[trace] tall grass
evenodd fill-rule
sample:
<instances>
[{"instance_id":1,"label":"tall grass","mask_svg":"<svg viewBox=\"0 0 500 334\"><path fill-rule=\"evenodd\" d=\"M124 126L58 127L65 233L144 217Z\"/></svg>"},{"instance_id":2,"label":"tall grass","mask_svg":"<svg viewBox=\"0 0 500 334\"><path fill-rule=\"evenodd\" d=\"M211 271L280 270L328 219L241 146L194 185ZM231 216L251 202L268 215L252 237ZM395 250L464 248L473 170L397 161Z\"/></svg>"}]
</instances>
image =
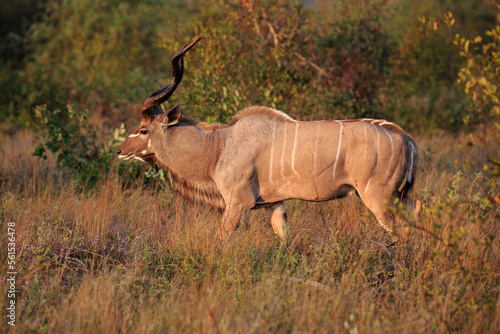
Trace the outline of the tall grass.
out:
<instances>
[{"instance_id":1,"label":"tall grass","mask_svg":"<svg viewBox=\"0 0 500 334\"><path fill-rule=\"evenodd\" d=\"M291 231L291 242L283 244L275 238L264 211L252 211L244 224L227 242L221 243L214 237L221 217L209 208L176 201L172 193L142 187L140 182L125 190L113 172L91 193L80 193L65 176L53 171L54 160L38 161L31 157L34 146L31 132L19 132L16 136L0 138L1 244L6 244L7 222L15 221L17 234L17 327L7 325L3 306L1 332L97 333L120 332L143 333L174 332L232 333L297 332L500 332L500 280L499 209L487 191L488 176L472 164L475 152L467 149L467 137L443 135L420 139L421 163L414 195L424 201L424 210L418 222L411 222L398 229L404 237L395 247L387 248L390 239L359 199L353 197L326 203L287 202ZM3 279L0 292L1 305L7 305L6 283ZM6 272L6 246L0 252L2 273Z\"/></svg>"}]
</instances>

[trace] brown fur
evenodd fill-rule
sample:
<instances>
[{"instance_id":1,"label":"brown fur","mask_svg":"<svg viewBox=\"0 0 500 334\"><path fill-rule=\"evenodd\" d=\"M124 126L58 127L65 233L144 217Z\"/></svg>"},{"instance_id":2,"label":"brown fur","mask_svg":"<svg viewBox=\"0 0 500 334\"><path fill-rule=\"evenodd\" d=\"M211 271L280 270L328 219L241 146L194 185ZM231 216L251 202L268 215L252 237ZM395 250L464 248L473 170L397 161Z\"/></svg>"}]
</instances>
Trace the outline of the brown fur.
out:
<instances>
[{"instance_id":1,"label":"brown fur","mask_svg":"<svg viewBox=\"0 0 500 334\"><path fill-rule=\"evenodd\" d=\"M202 130L212 132L223 129L228 127L233 124L223 124L218 122L216 123L211 123L203 122L195 117L183 116L181 122L186 125L194 126Z\"/></svg>"},{"instance_id":2,"label":"brown fur","mask_svg":"<svg viewBox=\"0 0 500 334\"><path fill-rule=\"evenodd\" d=\"M284 120L293 121L294 119L282 112L274 109L263 106L251 106L242 110L237 114L233 116L231 121L229 123L225 124L217 122L218 123L211 123L203 122L196 118L188 116L183 116L182 120L182 124L194 126L202 130L208 131L212 132L227 128L233 125L240 120L246 117L254 115L266 115L272 118L280 119Z\"/></svg>"},{"instance_id":3,"label":"brown fur","mask_svg":"<svg viewBox=\"0 0 500 334\"><path fill-rule=\"evenodd\" d=\"M242 119L249 116L254 115L266 115L272 118L291 121L294 121L294 119L288 115L282 112L275 109L263 106L251 106L241 110L238 114L234 116L232 120L232 124L233 124Z\"/></svg>"},{"instance_id":4,"label":"brown fur","mask_svg":"<svg viewBox=\"0 0 500 334\"><path fill-rule=\"evenodd\" d=\"M215 186L205 187L185 179L174 173L168 166L161 164L168 174L175 192L193 202L198 203L204 203L208 204L214 208L222 210L225 208L225 203L219 191ZM203 122L196 118L187 116L183 116L182 123L189 126L194 126L204 131L215 132L232 126L243 118L255 115L265 115L269 117L286 121L294 121L294 119L283 112L263 106L251 106L242 110L232 118L231 122L226 124L220 123L211 123ZM394 123L388 122L382 119L358 119L354 120L344 120L341 122L363 122L375 124L383 127L389 130L411 138L411 136Z\"/></svg>"},{"instance_id":5,"label":"brown fur","mask_svg":"<svg viewBox=\"0 0 500 334\"><path fill-rule=\"evenodd\" d=\"M225 203L219 191L214 184L211 186L201 186L199 184L185 179L175 173L166 165L160 162L160 164L167 173L171 182L173 190L179 195L189 200L194 203L205 203L216 209L223 210L225 207Z\"/></svg>"},{"instance_id":6,"label":"brown fur","mask_svg":"<svg viewBox=\"0 0 500 334\"><path fill-rule=\"evenodd\" d=\"M383 119L359 119L357 120L351 120L353 121L357 121L366 122L378 125L391 130L407 137L412 138L411 136L400 127L397 125L391 122L389 122Z\"/></svg>"},{"instance_id":7,"label":"brown fur","mask_svg":"<svg viewBox=\"0 0 500 334\"><path fill-rule=\"evenodd\" d=\"M222 210L225 208L225 203L219 191L215 186L203 186L185 179L173 172L167 165L159 163L168 174L173 188L175 192L193 202L198 203L204 203L208 204L214 208ZM187 116L183 116L181 123L190 126L194 126L204 131L215 132L230 127L243 118L253 115L266 115L272 118L287 120L293 120L290 116L271 108L260 106L252 106L244 109L232 118L231 122L226 124L218 123L211 123L203 122L196 118Z\"/></svg>"}]
</instances>

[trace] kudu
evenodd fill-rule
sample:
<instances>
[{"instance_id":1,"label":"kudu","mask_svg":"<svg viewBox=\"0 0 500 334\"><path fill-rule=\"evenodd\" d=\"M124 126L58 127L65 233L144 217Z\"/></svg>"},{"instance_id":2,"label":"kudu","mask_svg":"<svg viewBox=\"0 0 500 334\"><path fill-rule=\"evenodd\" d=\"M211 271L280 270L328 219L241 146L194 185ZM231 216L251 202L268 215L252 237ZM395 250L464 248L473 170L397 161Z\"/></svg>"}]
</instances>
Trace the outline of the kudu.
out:
<instances>
[{"instance_id":1,"label":"kudu","mask_svg":"<svg viewBox=\"0 0 500 334\"><path fill-rule=\"evenodd\" d=\"M286 235L286 215L284 201L293 198L308 201L326 201L342 197L355 192L374 214L381 225L390 233L395 218L387 209L387 205L393 205L395 197L418 210L420 203L407 200L407 194L414 183L418 156L416 144L410 136L395 124L382 120L365 119L344 121L334 120L301 122L295 120L284 113L270 108L253 106L245 109L235 116L230 124L207 124L182 115L179 104L164 113L160 105L168 100L182 79L184 54L205 36L201 35L179 50L172 59L173 78L170 84L148 96L143 106L141 124L125 141L118 150L119 158L126 160L134 158L147 162L158 162L170 175L173 187L176 192L195 201L206 202L216 208L224 209L222 225L219 234L224 235L235 230L248 210L266 206L270 212L272 229L283 239Z\"/></svg>"}]
</instances>

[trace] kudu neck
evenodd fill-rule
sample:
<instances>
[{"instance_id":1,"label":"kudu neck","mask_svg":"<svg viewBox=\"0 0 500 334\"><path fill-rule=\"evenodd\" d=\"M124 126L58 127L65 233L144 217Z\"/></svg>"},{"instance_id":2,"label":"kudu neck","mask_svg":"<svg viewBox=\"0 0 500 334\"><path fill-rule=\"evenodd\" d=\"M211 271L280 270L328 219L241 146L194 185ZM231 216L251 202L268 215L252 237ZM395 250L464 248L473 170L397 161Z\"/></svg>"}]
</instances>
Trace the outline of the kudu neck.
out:
<instances>
[{"instance_id":1,"label":"kudu neck","mask_svg":"<svg viewBox=\"0 0 500 334\"><path fill-rule=\"evenodd\" d=\"M225 137L223 133L219 131L214 132L202 130L194 126L180 123L167 129L159 142L156 155L161 164L165 165L174 173L184 178L199 178L206 179L211 177L225 142Z\"/></svg>"}]
</instances>

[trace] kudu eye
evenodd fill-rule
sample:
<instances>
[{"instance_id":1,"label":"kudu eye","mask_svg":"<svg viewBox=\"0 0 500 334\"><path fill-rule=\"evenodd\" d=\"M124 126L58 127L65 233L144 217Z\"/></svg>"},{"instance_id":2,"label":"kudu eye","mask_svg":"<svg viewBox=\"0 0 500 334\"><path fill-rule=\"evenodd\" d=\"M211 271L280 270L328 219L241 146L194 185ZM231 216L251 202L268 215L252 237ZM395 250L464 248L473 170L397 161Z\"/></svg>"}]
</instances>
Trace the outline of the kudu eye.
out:
<instances>
[{"instance_id":1,"label":"kudu eye","mask_svg":"<svg viewBox=\"0 0 500 334\"><path fill-rule=\"evenodd\" d=\"M140 130L140 132L142 135L146 135L148 131L143 129L144 130Z\"/></svg>"}]
</instances>

